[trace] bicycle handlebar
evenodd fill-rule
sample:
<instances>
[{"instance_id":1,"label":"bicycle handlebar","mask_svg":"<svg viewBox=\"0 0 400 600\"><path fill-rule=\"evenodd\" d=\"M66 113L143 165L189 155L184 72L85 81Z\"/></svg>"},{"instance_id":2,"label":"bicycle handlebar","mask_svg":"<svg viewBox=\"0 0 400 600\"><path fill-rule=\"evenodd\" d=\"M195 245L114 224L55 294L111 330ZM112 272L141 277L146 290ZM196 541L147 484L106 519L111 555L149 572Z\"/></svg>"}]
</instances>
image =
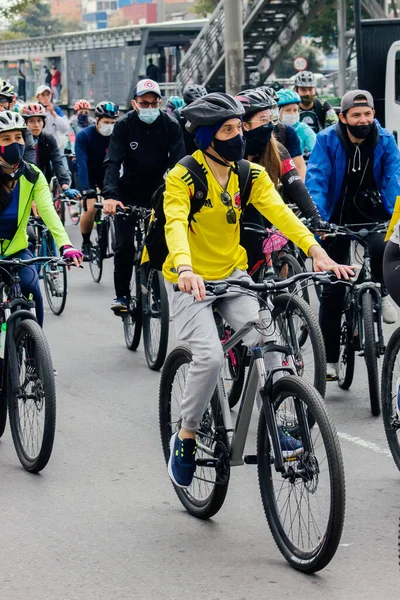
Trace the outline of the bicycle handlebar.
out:
<instances>
[{"instance_id":1,"label":"bicycle handlebar","mask_svg":"<svg viewBox=\"0 0 400 600\"><path fill-rule=\"evenodd\" d=\"M70 262L61 257L48 256L50 257L36 257L29 259L21 259L17 258L9 259L0 259L0 266L6 266L17 267L21 268L25 266L34 264L39 263L51 263L56 264L60 266L71 266Z\"/></svg>"},{"instance_id":2,"label":"bicycle handlebar","mask_svg":"<svg viewBox=\"0 0 400 600\"><path fill-rule=\"evenodd\" d=\"M342 225L329 224L329 229L325 232L325 237L350 236L356 238L362 245L366 245L368 236L374 233L386 233L389 222L381 223L383 222L373 222L371 223L366 223ZM361 227L357 231L353 230L352 227ZM307 224L308 228L316 232L309 224Z\"/></svg>"},{"instance_id":3,"label":"bicycle handlebar","mask_svg":"<svg viewBox=\"0 0 400 600\"><path fill-rule=\"evenodd\" d=\"M224 294L230 286L237 286L250 291L260 292L271 291L280 291L286 289L295 283L307 279L311 279L320 283L332 283L332 276L337 279L333 273L325 271L320 273L313 273L307 272L299 273L289 278L282 280L266 280L261 283L254 283L250 277L241 279L227 279L226 281L218 282L214 282L206 281L205 284L206 291L216 296ZM173 287L174 291L179 291L178 284L174 284Z\"/></svg>"},{"instance_id":4,"label":"bicycle handlebar","mask_svg":"<svg viewBox=\"0 0 400 600\"><path fill-rule=\"evenodd\" d=\"M116 208L116 215L123 215L128 216L132 214L136 214L139 218L144 218L150 213L149 209L143 207L128 205L126 205L124 209L118 206ZM99 209L103 209L103 203L95 203L93 208Z\"/></svg>"}]
</instances>

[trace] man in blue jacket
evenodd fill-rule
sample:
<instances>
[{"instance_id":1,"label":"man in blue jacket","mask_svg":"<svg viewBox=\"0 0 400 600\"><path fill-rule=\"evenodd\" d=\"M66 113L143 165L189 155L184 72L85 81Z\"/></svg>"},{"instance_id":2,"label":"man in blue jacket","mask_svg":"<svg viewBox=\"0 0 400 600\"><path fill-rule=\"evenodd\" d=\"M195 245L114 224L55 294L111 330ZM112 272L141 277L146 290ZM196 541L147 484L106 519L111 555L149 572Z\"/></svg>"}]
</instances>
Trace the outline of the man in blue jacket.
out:
<instances>
[{"instance_id":1,"label":"man in blue jacket","mask_svg":"<svg viewBox=\"0 0 400 600\"><path fill-rule=\"evenodd\" d=\"M396 198L400 193L400 154L393 136L375 120L374 102L370 92L363 90L354 90L343 95L338 123L317 134L317 141L308 164L306 185L323 219L339 225L384 221L388 220L392 214ZM345 286L325 286L320 305L320 323L325 342L327 357L327 380L337 379L337 367L340 345L340 326ZM375 280L383 285L382 263L384 248L384 234L374 234L369 237L372 273ZM337 237L325 242L325 248L331 257L339 263L348 263L350 240ZM389 302L386 290L382 288L382 312L385 323L396 322L396 312Z\"/></svg>"}]
</instances>

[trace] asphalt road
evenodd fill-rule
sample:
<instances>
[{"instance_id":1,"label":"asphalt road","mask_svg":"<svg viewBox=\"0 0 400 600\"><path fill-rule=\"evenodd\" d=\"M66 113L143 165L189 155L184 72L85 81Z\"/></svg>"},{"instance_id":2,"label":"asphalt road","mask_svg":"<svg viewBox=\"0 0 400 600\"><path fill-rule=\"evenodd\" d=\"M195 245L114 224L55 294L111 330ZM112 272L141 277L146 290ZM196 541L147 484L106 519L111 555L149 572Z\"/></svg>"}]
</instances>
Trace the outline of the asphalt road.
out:
<instances>
[{"instance_id":1,"label":"asphalt road","mask_svg":"<svg viewBox=\"0 0 400 600\"><path fill-rule=\"evenodd\" d=\"M290 569L274 544L262 510L255 465L232 469L229 493L221 511L210 522L197 521L183 510L170 484L161 451L157 407L159 375L147 369L142 347L134 354L125 348L121 322L108 310L113 293L110 260L101 285L92 282L88 267L83 271L73 270L69 276L69 296L64 314L58 318L46 310L45 328L59 375L57 379L58 413L56 439L52 459L41 475L28 475L19 465L8 430L0 443L0 600L154 600L184 598L215 600L294 599L354 600L399 598L398 536L400 475L389 455L381 419L370 417L365 366L358 358L356 378L350 392L342 392L335 383L328 384L327 403L340 433L346 473L347 509L342 542L333 561L324 571L309 577ZM249 438L249 449L255 445L255 420ZM73 239L78 240L77 229L72 230Z\"/></svg>"}]
</instances>

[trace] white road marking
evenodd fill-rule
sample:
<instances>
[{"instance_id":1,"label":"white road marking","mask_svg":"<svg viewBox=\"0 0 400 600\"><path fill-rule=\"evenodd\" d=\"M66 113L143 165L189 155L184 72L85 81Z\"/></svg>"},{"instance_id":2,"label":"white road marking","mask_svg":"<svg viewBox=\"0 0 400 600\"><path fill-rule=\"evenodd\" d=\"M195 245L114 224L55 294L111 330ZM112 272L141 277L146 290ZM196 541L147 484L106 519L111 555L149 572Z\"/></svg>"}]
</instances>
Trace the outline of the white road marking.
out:
<instances>
[{"instance_id":1,"label":"white road marking","mask_svg":"<svg viewBox=\"0 0 400 600\"><path fill-rule=\"evenodd\" d=\"M338 437L352 443L370 450L374 451L374 452L391 458L391 453L388 449L384 449L374 443L352 435L342 432L338 432Z\"/></svg>"}]
</instances>

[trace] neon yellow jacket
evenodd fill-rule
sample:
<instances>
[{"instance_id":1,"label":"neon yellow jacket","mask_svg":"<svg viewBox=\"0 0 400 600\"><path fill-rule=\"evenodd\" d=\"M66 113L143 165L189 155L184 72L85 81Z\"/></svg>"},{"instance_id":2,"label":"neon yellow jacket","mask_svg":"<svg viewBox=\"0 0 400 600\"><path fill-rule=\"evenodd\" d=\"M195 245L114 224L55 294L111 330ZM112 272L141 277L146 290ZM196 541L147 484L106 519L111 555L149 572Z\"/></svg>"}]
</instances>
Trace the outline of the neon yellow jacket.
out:
<instances>
[{"instance_id":1,"label":"neon yellow jacket","mask_svg":"<svg viewBox=\"0 0 400 600\"><path fill-rule=\"evenodd\" d=\"M32 201L35 201L39 214L55 239L58 248L65 245L71 245L69 238L54 208L50 190L44 175L36 165L25 163L23 173L19 179L18 229L12 240L0 240L2 257L10 256L28 247L28 239L26 231L29 218L31 213Z\"/></svg>"},{"instance_id":2,"label":"neon yellow jacket","mask_svg":"<svg viewBox=\"0 0 400 600\"><path fill-rule=\"evenodd\" d=\"M191 205L190 199L194 192L192 177L184 166L177 164L166 176L166 190L164 194L164 211L166 219L165 234L169 254L163 266L163 274L166 279L174 284L177 280L177 268L181 265L191 265L196 274L207 280L225 279L237 268L243 270L247 268L247 253L240 243L240 224L241 204L238 177L232 170L226 190L230 195L237 219L234 225L228 223L226 216L229 207L225 206L221 199L222 188L210 170L203 153L199 150L192 155L201 165L207 178L208 188L207 200L188 227L188 217ZM249 202L284 234L296 244L307 254L311 245L318 245L314 237L286 205L275 188L264 168L251 162L252 187Z\"/></svg>"}]
</instances>

